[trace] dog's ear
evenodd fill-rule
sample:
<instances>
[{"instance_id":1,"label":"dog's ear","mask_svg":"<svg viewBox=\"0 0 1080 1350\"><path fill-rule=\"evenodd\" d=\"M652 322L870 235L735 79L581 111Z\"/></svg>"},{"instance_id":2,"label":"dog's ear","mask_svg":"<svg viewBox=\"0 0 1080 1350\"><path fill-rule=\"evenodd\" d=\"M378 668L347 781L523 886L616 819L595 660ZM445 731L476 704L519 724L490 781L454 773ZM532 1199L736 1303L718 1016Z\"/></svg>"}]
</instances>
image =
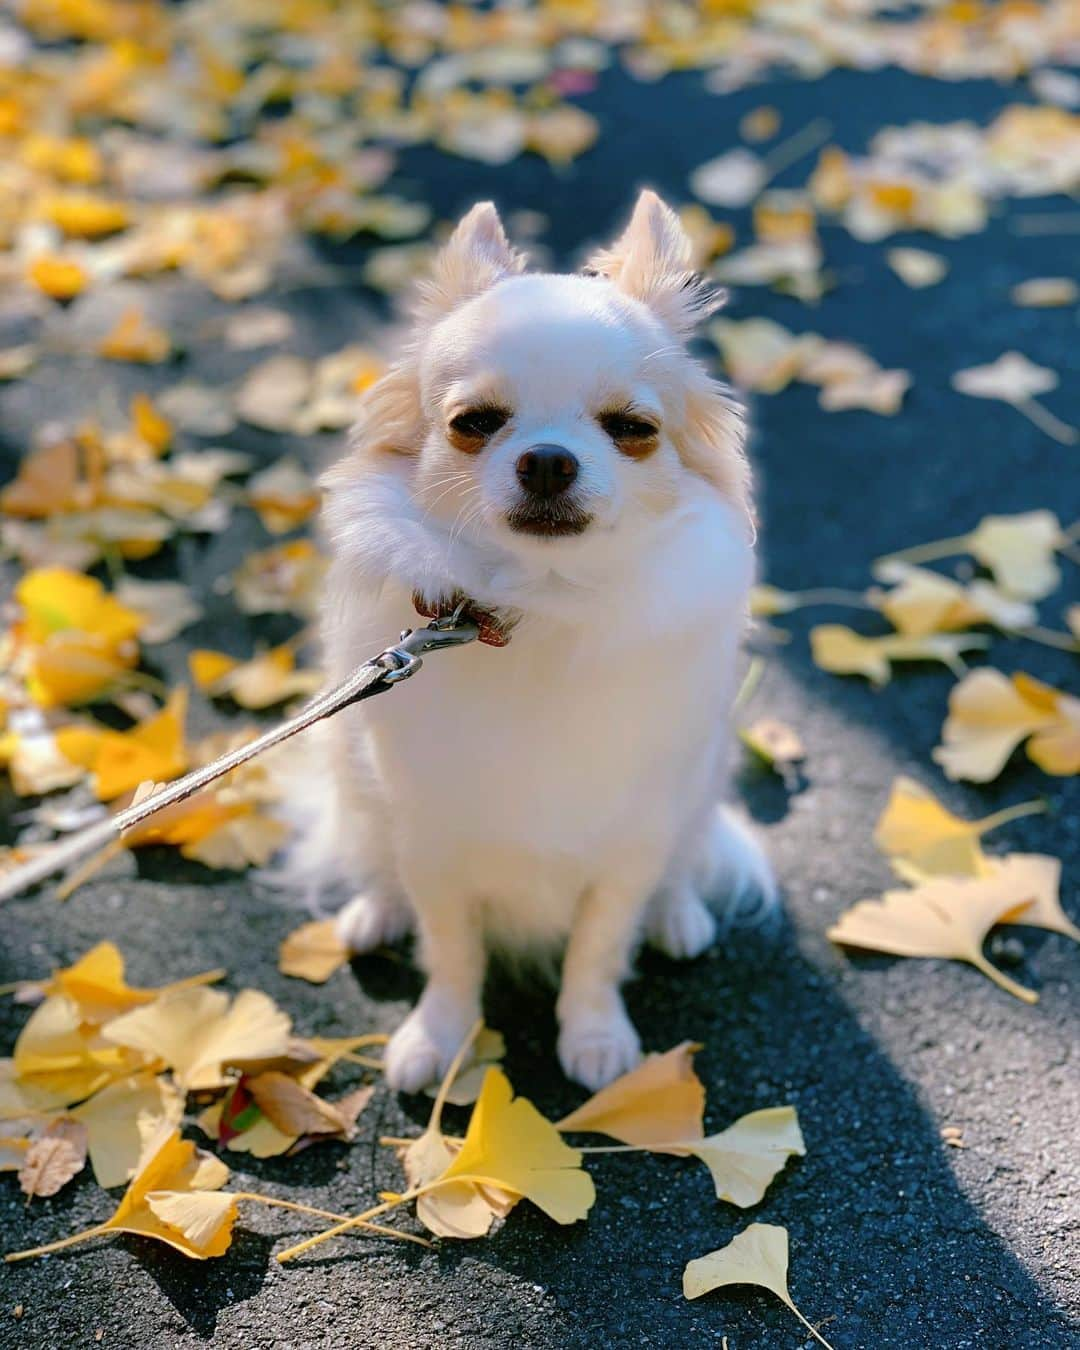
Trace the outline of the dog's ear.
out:
<instances>
[{"instance_id":1,"label":"dog's ear","mask_svg":"<svg viewBox=\"0 0 1080 1350\"><path fill-rule=\"evenodd\" d=\"M745 451L746 430L743 410L724 385L711 377L703 366L697 361L690 363L684 377L682 416L675 419L671 429L672 439L684 464L719 489L742 515L751 539L755 531L750 470Z\"/></svg>"},{"instance_id":2,"label":"dog's ear","mask_svg":"<svg viewBox=\"0 0 1080 1350\"><path fill-rule=\"evenodd\" d=\"M687 337L700 321L720 307L724 298L723 292L712 288L691 269L692 244L677 215L650 189L640 193L626 231L611 247L595 254L586 265L586 271L606 277L620 290L648 306L672 332L681 337Z\"/></svg>"},{"instance_id":3,"label":"dog's ear","mask_svg":"<svg viewBox=\"0 0 1080 1350\"><path fill-rule=\"evenodd\" d=\"M419 283L418 319L431 322L448 313L461 304L488 289L503 278L521 272L526 259L510 246L493 202L480 202L464 216L434 260L431 276Z\"/></svg>"}]
</instances>

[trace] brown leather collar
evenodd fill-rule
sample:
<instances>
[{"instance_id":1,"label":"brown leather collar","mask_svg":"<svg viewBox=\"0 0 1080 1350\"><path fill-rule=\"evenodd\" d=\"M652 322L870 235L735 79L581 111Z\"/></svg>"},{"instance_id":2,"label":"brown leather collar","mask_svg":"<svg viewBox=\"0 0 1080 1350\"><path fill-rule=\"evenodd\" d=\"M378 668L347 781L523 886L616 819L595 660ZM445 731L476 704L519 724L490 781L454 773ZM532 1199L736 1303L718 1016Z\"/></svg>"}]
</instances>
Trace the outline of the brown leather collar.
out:
<instances>
[{"instance_id":1,"label":"brown leather collar","mask_svg":"<svg viewBox=\"0 0 1080 1350\"><path fill-rule=\"evenodd\" d=\"M414 608L418 614L426 618L436 618L451 614L464 603L463 616L476 624L479 630L479 642L501 648L509 643L512 631L518 620L516 615L484 608L459 591L430 602L420 591L414 591L412 601Z\"/></svg>"}]
</instances>

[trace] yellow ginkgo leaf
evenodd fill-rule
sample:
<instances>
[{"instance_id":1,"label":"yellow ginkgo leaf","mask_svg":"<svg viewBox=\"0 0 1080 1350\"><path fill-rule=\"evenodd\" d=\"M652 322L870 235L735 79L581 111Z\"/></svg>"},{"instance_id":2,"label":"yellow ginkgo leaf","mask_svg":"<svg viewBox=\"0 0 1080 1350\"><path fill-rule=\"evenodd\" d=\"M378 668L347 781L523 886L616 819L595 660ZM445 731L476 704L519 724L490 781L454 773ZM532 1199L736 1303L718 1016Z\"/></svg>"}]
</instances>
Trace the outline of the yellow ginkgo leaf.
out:
<instances>
[{"instance_id":1,"label":"yellow ginkgo leaf","mask_svg":"<svg viewBox=\"0 0 1080 1350\"><path fill-rule=\"evenodd\" d=\"M987 783L1000 773L1013 750L1029 736L1028 756L1048 773L1066 775L1080 771L1080 701L1019 672L1011 678L992 668L969 673L949 694L949 712L942 729L942 744L931 753L948 778Z\"/></svg>"},{"instance_id":2,"label":"yellow ginkgo leaf","mask_svg":"<svg viewBox=\"0 0 1080 1350\"><path fill-rule=\"evenodd\" d=\"M14 594L22 612L21 634L33 644L45 643L55 633L74 631L97 638L111 645L121 643L138 635L143 623L143 616L125 607L108 594L98 580L61 567L37 569L26 574L16 586Z\"/></svg>"},{"instance_id":3,"label":"yellow ginkgo leaf","mask_svg":"<svg viewBox=\"0 0 1080 1350\"><path fill-rule=\"evenodd\" d=\"M427 1095L436 1097L441 1093L447 1103L459 1106L472 1105L479 1096L488 1067L501 1061L506 1053L505 1039L500 1032L485 1026L480 1028L473 1040L468 1052L457 1071L441 1087L424 1089Z\"/></svg>"},{"instance_id":4,"label":"yellow ginkgo leaf","mask_svg":"<svg viewBox=\"0 0 1080 1350\"><path fill-rule=\"evenodd\" d=\"M1036 1003L1038 995L1007 977L983 956L983 944L990 929L1008 916L1020 923L1037 898L1031 869L1009 858L999 862L989 875L972 878L938 877L913 888L886 892L880 899L864 900L844 913L826 935L835 943L906 957L949 958L969 962L1003 988L1026 1002Z\"/></svg>"},{"instance_id":5,"label":"yellow ginkgo leaf","mask_svg":"<svg viewBox=\"0 0 1080 1350\"><path fill-rule=\"evenodd\" d=\"M306 922L286 937L279 948L278 967L283 974L304 979L317 984L325 983L333 973L349 961L349 952L339 938L334 919Z\"/></svg>"},{"instance_id":6,"label":"yellow ginkgo leaf","mask_svg":"<svg viewBox=\"0 0 1080 1350\"><path fill-rule=\"evenodd\" d=\"M159 996L178 988L212 983L224 977L225 971L221 969L209 971L160 988L144 989L131 987L125 982L123 956L113 943L104 941L88 951L74 965L54 971L50 979L40 987L45 995L63 994L77 1003L83 1022L99 1023L110 1019L131 1008L153 1002Z\"/></svg>"},{"instance_id":7,"label":"yellow ginkgo leaf","mask_svg":"<svg viewBox=\"0 0 1080 1350\"><path fill-rule=\"evenodd\" d=\"M206 650L197 650L189 653L189 667L193 679L200 689L213 697L228 695L241 706L252 709L264 709L298 695L314 693L324 681L317 671L296 669L294 650L287 644L263 652L246 662L239 662L222 653Z\"/></svg>"},{"instance_id":8,"label":"yellow ginkgo leaf","mask_svg":"<svg viewBox=\"0 0 1080 1350\"><path fill-rule=\"evenodd\" d=\"M1004 516L986 516L970 533L909 548L876 560L874 575L888 581L888 569L899 563L921 563L968 552L993 573L996 583L1007 596L1024 601L1038 601L1051 593L1060 583L1060 571L1055 559L1055 551L1069 544L1068 535L1063 532L1056 516L1046 509Z\"/></svg>"},{"instance_id":9,"label":"yellow ginkgo leaf","mask_svg":"<svg viewBox=\"0 0 1080 1350\"><path fill-rule=\"evenodd\" d=\"M221 992L202 987L168 993L146 1007L128 1013L105 1025L102 1035L114 1045L130 1047L172 1068L177 1083L189 1092L223 1087L228 1081L224 1068L237 1061L275 1058L287 1052L291 1028L290 1018L266 995L256 990L244 990L231 1001Z\"/></svg>"},{"instance_id":10,"label":"yellow ginkgo leaf","mask_svg":"<svg viewBox=\"0 0 1080 1350\"><path fill-rule=\"evenodd\" d=\"M125 229L131 220L126 206L121 202L83 192L70 192L52 195L43 200L40 207L42 217L57 227L66 235L73 238L94 239Z\"/></svg>"},{"instance_id":11,"label":"yellow ginkgo leaf","mask_svg":"<svg viewBox=\"0 0 1080 1350\"><path fill-rule=\"evenodd\" d=\"M39 254L31 262L27 270L28 279L43 293L56 300L70 300L82 292L90 280L89 275L83 266L73 259L51 254Z\"/></svg>"},{"instance_id":12,"label":"yellow ginkgo leaf","mask_svg":"<svg viewBox=\"0 0 1080 1350\"><path fill-rule=\"evenodd\" d=\"M160 1204L163 1195L174 1196L221 1189L229 1175L229 1169L219 1160L197 1150L191 1142L181 1138L175 1126L164 1120L150 1131L131 1183L114 1214L106 1222L46 1246L6 1255L5 1260L12 1261L56 1251L85 1240L118 1231L161 1240L190 1258L201 1259L222 1255L229 1245L237 1197L229 1197L231 1207L213 1206L214 1222L199 1219L197 1209L166 1204L161 1214L149 1203L152 1194Z\"/></svg>"},{"instance_id":13,"label":"yellow ginkgo leaf","mask_svg":"<svg viewBox=\"0 0 1080 1350\"><path fill-rule=\"evenodd\" d=\"M762 717L738 731L739 740L756 756L783 777L789 778L795 776L795 767L805 759L805 747L798 733L789 725L774 717Z\"/></svg>"},{"instance_id":14,"label":"yellow ginkgo leaf","mask_svg":"<svg viewBox=\"0 0 1080 1350\"><path fill-rule=\"evenodd\" d=\"M792 1155L805 1156L805 1146L794 1107L784 1106L754 1111L740 1118L724 1131L700 1140L684 1139L671 1151L688 1152L705 1162L712 1175L718 1198L744 1208L759 1203L769 1185Z\"/></svg>"},{"instance_id":15,"label":"yellow ginkgo leaf","mask_svg":"<svg viewBox=\"0 0 1080 1350\"><path fill-rule=\"evenodd\" d=\"M898 561L881 563L876 571L880 579L893 583L893 589L882 595L878 603L881 610L900 633L915 636L964 628L973 623L989 622L1006 631L1029 627L1037 621L1037 612L1032 604L1005 596L987 582L976 582L966 587L951 579L929 570Z\"/></svg>"},{"instance_id":16,"label":"yellow ginkgo leaf","mask_svg":"<svg viewBox=\"0 0 1080 1350\"><path fill-rule=\"evenodd\" d=\"M140 364L157 364L165 361L171 353L171 341L167 332L151 323L137 306L125 310L110 330L101 340L97 348L97 355L109 360Z\"/></svg>"},{"instance_id":17,"label":"yellow ginkgo leaf","mask_svg":"<svg viewBox=\"0 0 1080 1350\"><path fill-rule=\"evenodd\" d=\"M65 995L52 995L36 1008L18 1036L13 1053L13 1064L18 1085L41 1090L66 1104L83 1100L115 1079L125 1077L143 1067L146 1062L144 1055L102 1040L97 1029L84 1023L78 1005Z\"/></svg>"},{"instance_id":18,"label":"yellow ginkgo leaf","mask_svg":"<svg viewBox=\"0 0 1080 1350\"><path fill-rule=\"evenodd\" d=\"M1045 810L1045 804L1040 801L1022 803L976 821L967 821L948 812L927 788L905 776L894 779L889 800L875 827L874 843L888 857L903 860L924 875L979 876L987 872L987 862L978 843L984 834L1014 819Z\"/></svg>"},{"instance_id":19,"label":"yellow ginkgo leaf","mask_svg":"<svg viewBox=\"0 0 1080 1350\"><path fill-rule=\"evenodd\" d=\"M56 733L56 746L66 758L92 772L94 792L101 801L110 801L132 791L145 781L163 782L176 777L185 771L189 763L184 734L187 692L182 688L175 691L162 711L126 732L119 732L103 727L77 726L62 728Z\"/></svg>"},{"instance_id":20,"label":"yellow ginkgo leaf","mask_svg":"<svg viewBox=\"0 0 1080 1350\"><path fill-rule=\"evenodd\" d=\"M130 412L133 429L143 443L150 448L155 455L162 455L169 449L173 435L173 428L171 423L159 410L147 394L139 393L132 398Z\"/></svg>"},{"instance_id":21,"label":"yellow ginkgo leaf","mask_svg":"<svg viewBox=\"0 0 1080 1350\"><path fill-rule=\"evenodd\" d=\"M802 1314L792 1300L788 1287L789 1243L787 1230L779 1226L755 1223L734 1238L727 1246L688 1263L683 1274L683 1292L686 1299L695 1299L724 1286L750 1284L764 1288L775 1294L798 1318L820 1344L831 1350L827 1342Z\"/></svg>"},{"instance_id":22,"label":"yellow ginkgo leaf","mask_svg":"<svg viewBox=\"0 0 1080 1350\"><path fill-rule=\"evenodd\" d=\"M252 477L247 486L248 501L268 530L274 534L281 534L297 528L310 518L318 508L320 497L314 482L295 460L286 457Z\"/></svg>"},{"instance_id":23,"label":"yellow ginkgo leaf","mask_svg":"<svg viewBox=\"0 0 1080 1350\"><path fill-rule=\"evenodd\" d=\"M231 1240L231 1230L237 1216L237 1201L234 1196L218 1191L189 1191L155 1190L146 1195L147 1209L171 1231L178 1231L184 1240L194 1251L186 1253L205 1257L222 1254Z\"/></svg>"},{"instance_id":24,"label":"yellow ginkgo leaf","mask_svg":"<svg viewBox=\"0 0 1080 1350\"><path fill-rule=\"evenodd\" d=\"M565 1144L554 1125L545 1119L525 1097L514 1098L510 1082L499 1068L489 1068L459 1153L439 1179L445 1183L459 1178L487 1183L525 1197L559 1223L568 1224L585 1218L596 1197L592 1178L581 1168L581 1153Z\"/></svg>"},{"instance_id":25,"label":"yellow ginkgo leaf","mask_svg":"<svg viewBox=\"0 0 1080 1350\"><path fill-rule=\"evenodd\" d=\"M961 657L962 652L988 647L988 638L972 633L929 634L913 637L902 634L890 634L878 637L866 637L842 625L817 625L810 634L813 659L821 669L837 674L860 674L879 686L887 683L891 675L891 663L897 661L941 661L960 676L965 669Z\"/></svg>"},{"instance_id":26,"label":"yellow ginkgo leaf","mask_svg":"<svg viewBox=\"0 0 1080 1350\"><path fill-rule=\"evenodd\" d=\"M688 1150L677 1142L702 1137L705 1090L693 1069L693 1056L701 1047L695 1042L684 1042L665 1053L649 1055L636 1067L601 1090L555 1125L562 1132L602 1133L626 1143L647 1148L651 1151L685 1154Z\"/></svg>"},{"instance_id":27,"label":"yellow ginkgo leaf","mask_svg":"<svg viewBox=\"0 0 1080 1350\"><path fill-rule=\"evenodd\" d=\"M90 1159L98 1185L108 1188L126 1184L132 1175L141 1155L143 1141L139 1131L139 1118L163 1120L179 1125L184 1107L183 1095L173 1088L164 1076L144 1072L110 1083L81 1105L71 1109L70 1114L84 1125L88 1132Z\"/></svg>"}]
</instances>

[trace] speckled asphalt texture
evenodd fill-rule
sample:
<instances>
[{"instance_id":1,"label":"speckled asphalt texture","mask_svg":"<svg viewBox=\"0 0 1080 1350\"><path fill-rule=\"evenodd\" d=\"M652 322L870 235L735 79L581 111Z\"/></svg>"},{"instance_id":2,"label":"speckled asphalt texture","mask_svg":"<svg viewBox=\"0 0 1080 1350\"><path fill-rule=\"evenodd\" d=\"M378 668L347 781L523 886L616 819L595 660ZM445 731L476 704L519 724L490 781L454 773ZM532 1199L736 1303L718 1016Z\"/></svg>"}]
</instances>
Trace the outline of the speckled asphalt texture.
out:
<instances>
[{"instance_id":1,"label":"speckled asphalt texture","mask_svg":"<svg viewBox=\"0 0 1080 1350\"><path fill-rule=\"evenodd\" d=\"M884 692L817 672L807 657L806 627L822 614L791 619L792 642L774 651L754 706L799 728L809 753L798 792L748 768L739 787L763 828L783 882L789 925L773 950L733 939L686 968L647 955L627 996L648 1048L699 1038L712 1128L758 1106L795 1102L808 1144L750 1215L716 1203L699 1165L669 1158L607 1157L592 1162L599 1197L587 1224L562 1229L525 1205L489 1240L425 1251L343 1239L283 1268L271 1256L307 1229L280 1213L246 1212L228 1256L199 1266L148 1242L126 1237L0 1272L0 1345L28 1350L100 1344L120 1350L173 1347L720 1347L772 1350L811 1344L789 1312L753 1290L685 1303L680 1282L684 1262L725 1243L755 1217L790 1228L792 1295L838 1350L1060 1350L1080 1344L1077 1232L1080 1194L1077 951L1063 938L1021 929L1012 971L1041 993L1030 1008L958 964L840 956L823 935L841 909L890 881L870 837L893 775L912 772L969 816L1047 792L1054 811L1002 830L993 847L1057 852L1065 863L1065 906L1080 916L1080 780L1049 780L1020 758L987 790L946 786L930 762L952 677L936 668L905 669ZM1075 272L1076 235L1024 238L1010 224L1016 205L978 237L953 243L929 240L953 265L945 286L910 292L886 269L881 250L825 227L826 254L841 283L816 311L763 291L743 292L731 309L863 343L883 365L910 367L916 378L901 418L822 413L806 387L755 404L753 447L761 484L764 574L779 586L864 586L875 554L967 529L983 514L1051 506L1065 522L1080 514L1080 460L1008 408L952 393L949 374L1014 348L1062 373L1054 411L1080 423L1080 347L1075 310L1017 310L1008 288L1025 277ZM842 144L859 150L882 123L989 116L1022 90L933 83L885 71L709 98L695 75L645 87L612 72L584 102L604 120L601 143L562 176L535 159L492 170L424 149L404 153L397 184L449 217L482 196L551 217L545 240L561 263L614 228L640 183L682 199L689 169L735 142L738 117L765 100L781 108L788 131L824 115ZM137 872L94 881L61 908L47 890L5 908L0 982L44 974L107 935L123 945L134 981L156 982L222 964L232 989L255 985L282 1001L303 1033L392 1030L417 992L418 978L401 952L359 961L319 989L277 975L276 946L299 918L286 899L247 881L144 853ZM379 1091L353 1147L323 1146L290 1160L238 1164L237 1183L339 1210L356 1209L399 1177L376 1137L416 1127L426 1106ZM493 981L488 1020L507 1034L511 1079L551 1115L581 1100L555 1068L551 994ZM10 1182L0 1190L0 1229L6 1249L49 1240L107 1216L111 1203L88 1176L27 1210ZM287 296L308 350L369 336L381 319L376 298L345 286ZM0 393L3 476L9 476L32 423L85 397L98 373L52 387L48 368ZM179 572L203 590L264 539L250 522L144 569ZM223 599L184 640L248 653L254 639L282 636L279 623L241 620ZM201 353L195 333L217 308L202 295L177 296L193 336L183 371L216 379L238 373L260 355ZM995 643L995 663L1076 688L1077 659L1020 642ZM281 451L277 439L246 429L231 441L270 460ZM108 375L136 388L180 378L112 368ZM26 1013L4 1001L0 1029L9 1046ZM163 649L162 669L181 676L183 645ZM1080 598L1080 570L1067 563L1066 598ZM959 1127L965 1148L945 1147L942 1127ZM1061 201L1023 203L1023 212L1068 209ZM335 255L352 264L364 255L358 244ZM1047 622L1059 618L1061 593L1046 605ZM805 163L780 181L803 181Z\"/></svg>"}]
</instances>

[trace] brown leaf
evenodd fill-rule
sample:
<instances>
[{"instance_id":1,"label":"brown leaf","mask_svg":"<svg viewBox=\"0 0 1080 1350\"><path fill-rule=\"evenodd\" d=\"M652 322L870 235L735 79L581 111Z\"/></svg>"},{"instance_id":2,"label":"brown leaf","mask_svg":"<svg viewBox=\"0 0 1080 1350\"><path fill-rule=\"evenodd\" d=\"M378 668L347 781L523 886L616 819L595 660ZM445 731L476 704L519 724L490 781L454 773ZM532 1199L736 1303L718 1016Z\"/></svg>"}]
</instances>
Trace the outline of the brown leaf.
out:
<instances>
[{"instance_id":1,"label":"brown leaf","mask_svg":"<svg viewBox=\"0 0 1080 1350\"><path fill-rule=\"evenodd\" d=\"M88 1132L85 1125L69 1118L60 1118L49 1125L42 1134L31 1143L18 1174L20 1189L29 1198L50 1196L55 1194L82 1169L86 1161L88 1145Z\"/></svg>"},{"instance_id":2,"label":"brown leaf","mask_svg":"<svg viewBox=\"0 0 1080 1350\"><path fill-rule=\"evenodd\" d=\"M270 1071L251 1078L247 1085L253 1099L270 1122L286 1134L297 1136L312 1134L346 1134L351 1126L343 1113L333 1104L321 1098L288 1075L275 1071Z\"/></svg>"}]
</instances>

